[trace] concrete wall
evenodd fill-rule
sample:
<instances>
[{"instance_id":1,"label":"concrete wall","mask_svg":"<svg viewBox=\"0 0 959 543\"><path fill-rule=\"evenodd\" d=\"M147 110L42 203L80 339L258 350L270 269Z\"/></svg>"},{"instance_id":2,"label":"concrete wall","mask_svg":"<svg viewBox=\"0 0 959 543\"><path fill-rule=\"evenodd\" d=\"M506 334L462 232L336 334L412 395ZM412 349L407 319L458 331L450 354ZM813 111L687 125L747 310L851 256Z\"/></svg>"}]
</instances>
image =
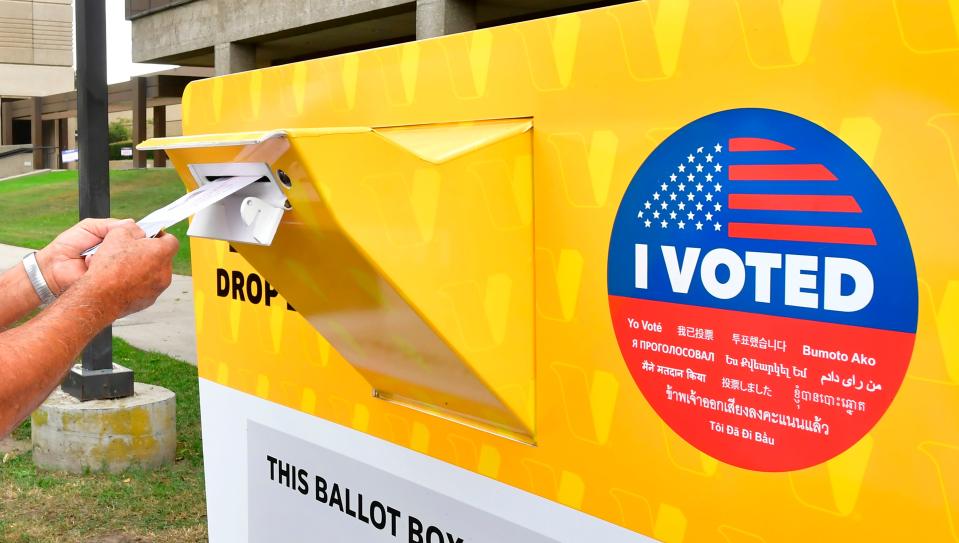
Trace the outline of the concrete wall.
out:
<instances>
[{"instance_id":1,"label":"concrete wall","mask_svg":"<svg viewBox=\"0 0 959 543\"><path fill-rule=\"evenodd\" d=\"M72 44L72 30L73 12L71 0L0 0L0 97L45 96L69 91L74 88Z\"/></svg>"},{"instance_id":2,"label":"concrete wall","mask_svg":"<svg viewBox=\"0 0 959 543\"><path fill-rule=\"evenodd\" d=\"M33 171L32 153L21 153L8 156L0 157L0 179ZM0 154L8 150L19 148L32 149L32 145L19 145L17 146L0 146Z\"/></svg>"},{"instance_id":3,"label":"concrete wall","mask_svg":"<svg viewBox=\"0 0 959 543\"><path fill-rule=\"evenodd\" d=\"M169 137L182 135L182 108L180 104L171 105L166 107L166 136Z\"/></svg>"},{"instance_id":4,"label":"concrete wall","mask_svg":"<svg viewBox=\"0 0 959 543\"><path fill-rule=\"evenodd\" d=\"M166 136L170 137L182 135L181 123L182 117L182 108L180 104L171 104L166 107ZM120 111L108 113L108 122L112 122L119 119L126 121L132 130L132 111ZM146 137L151 139L154 133L153 128L153 108L149 106L146 110L148 123Z\"/></svg>"},{"instance_id":5,"label":"concrete wall","mask_svg":"<svg viewBox=\"0 0 959 543\"><path fill-rule=\"evenodd\" d=\"M43 96L71 91L74 87L74 72L72 66L51 66L8 64L0 63L0 96L9 97Z\"/></svg>"},{"instance_id":6,"label":"concrete wall","mask_svg":"<svg viewBox=\"0 0 959 543\"><path fill-rule=\"evenodd\" d=\"M0 63L21 64L32 64L54 66L71 66L73 62L72 53L72 27L73 13L71 0L0 0Z\"/></svg>"}]
</instances>

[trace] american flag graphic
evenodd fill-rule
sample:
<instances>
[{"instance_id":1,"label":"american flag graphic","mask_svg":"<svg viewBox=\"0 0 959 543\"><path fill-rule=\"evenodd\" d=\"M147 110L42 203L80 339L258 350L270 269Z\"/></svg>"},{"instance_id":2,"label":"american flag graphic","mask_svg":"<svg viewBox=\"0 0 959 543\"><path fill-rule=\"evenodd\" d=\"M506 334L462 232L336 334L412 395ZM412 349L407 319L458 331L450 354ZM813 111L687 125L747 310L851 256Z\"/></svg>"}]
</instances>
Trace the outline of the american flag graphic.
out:
<instances>
[{"instance_id":1,"label":"american flag graphic","mask_svg":"<svg viewBox=\"0 0 959 543\"><path fill-rule=\"evenodd\" d=\"M816 224L816 216L823 213L856 215L863 213L858 203L852 195L823 194L819 189L825 183L833 184L841 181L824 165L817 163L791 163L789 155L795 148L787 144L769 139L750 137L738 137L690 149L687 155L676 157L676 166L661 177L641 205L637 215L642 227L649 230L723 233L730 238L753 239L875 246L876 241L872 228ZM763 192L761 188L775 182L792 182L791 187L801 187L797 194ZM783 212L783 218L793 221L785 223L768 222L772 216L769 212ZM756 152L769 159L755 164ZM750 152L750 161L736 160ZM807 214L797 214L792 212L814 212Z\"/></svg>"}]
</instances>

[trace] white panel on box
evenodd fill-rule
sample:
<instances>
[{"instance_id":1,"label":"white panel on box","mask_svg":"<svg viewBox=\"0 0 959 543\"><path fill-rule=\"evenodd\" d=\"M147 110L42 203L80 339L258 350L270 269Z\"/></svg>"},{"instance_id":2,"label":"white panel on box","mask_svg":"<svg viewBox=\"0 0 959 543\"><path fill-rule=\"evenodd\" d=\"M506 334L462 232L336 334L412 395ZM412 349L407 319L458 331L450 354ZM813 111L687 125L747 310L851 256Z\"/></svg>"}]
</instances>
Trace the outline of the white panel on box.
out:
<instances>
[{"instance_id":1,"label":"white panel on box","mask_svg":"<svg viewBox=\"0 0 959 543\"><path fill-rule=\"evenodd\" d=\"M406 448L201 378L200 389L210 543L313 542L363 542L438 543L437 530L428 532L427 524L438 529L447 543L447 532L466 543L557 542L649 543L655 540L541 497ZM372 511L372 499L403 513L397 516L397 534L362 521L336 506L330 506L333 482L339 483L340 500L347 500L345 489L350 488L351 511L359 507L357 492L362 492L367 518ZM304 470L310 479L306 494L270 478L268 455ZM316 475L323 476L327 484L327 502L316 501ZM409 533L410 513L422 524L422 541Z\"/></svg>"},{"instance_id":2,"label":"white panel on box","mask_svg":"<svg viewBox=\"0 0 959 543\"><path fill-rule=\"evenodd\" d=\"M373 466L251 421L248 426L248 471L249 491L248 516L250 541L256 542L321 540L343 542L393 543L397 541L420 543L460 543L486 541L501 543L558 543L555 539L544 537L514 523Z\"/></svg>"}]
</instances>

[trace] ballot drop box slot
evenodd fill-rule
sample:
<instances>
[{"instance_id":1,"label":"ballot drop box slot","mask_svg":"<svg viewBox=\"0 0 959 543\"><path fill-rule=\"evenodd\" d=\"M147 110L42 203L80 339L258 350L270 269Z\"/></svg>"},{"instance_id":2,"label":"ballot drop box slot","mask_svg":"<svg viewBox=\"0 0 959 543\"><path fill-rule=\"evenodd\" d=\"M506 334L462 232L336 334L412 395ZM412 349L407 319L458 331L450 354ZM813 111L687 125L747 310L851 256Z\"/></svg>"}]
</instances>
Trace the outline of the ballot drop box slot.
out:
<instances>
[{"instance_id":1,"label":"ballot drop box slot","mask_svg":"<svg viewBox=\"0 0 959 543\"><path fill-rule=\"evenodd\" d=\"M190 226L210 535L212 541L754 541L863 538L941 540L955 538L959 433L954 344L959 246L942 232L957 231L959 103L943 70L959 63L959 48L945 2L878 4L809 2L798 10L725 0L701 6L681 0L632 3L192 82L184 93L183 137L148 140L140 149L165 149L188 189L229 177L258 176L260 180L197 214Z\"/></svg>"},{"instance_id":2,"label":"ballot drop box slot","mask_svg":"<svg viewBox=\"0 0 959 543\"><path fill-rule=\"evenodd\" d=\"M197 186L237 176L248 176L259 177L258 181L199 212L193 217L187 235L193 237L210 238L233 242L260 245L270 245L281 220L283 212L290 207L271 169L265 163L228 163L224 164L195 164L190 166L190 171Z\"/></svg>"}]
</instances>

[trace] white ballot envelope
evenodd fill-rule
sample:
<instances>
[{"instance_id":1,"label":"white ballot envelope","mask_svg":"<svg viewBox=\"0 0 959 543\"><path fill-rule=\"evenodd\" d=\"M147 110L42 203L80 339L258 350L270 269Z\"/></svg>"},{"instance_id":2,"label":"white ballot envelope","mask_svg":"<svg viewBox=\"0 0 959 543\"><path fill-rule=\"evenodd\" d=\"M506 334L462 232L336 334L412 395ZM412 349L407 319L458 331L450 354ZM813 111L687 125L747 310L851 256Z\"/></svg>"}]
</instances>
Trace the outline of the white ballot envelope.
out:
<instances>
[{"instance_id":1,"label":"white ballot envelope","mask_svg":"<svg viewBox=\"0 0 959 543\"><path fill-rule=\"evenodd\" d=\"M232 195L260 179L260 176L238 176L207 183L192 191L187 193L168 205L149 214L136 223L145 231L146 237L154 237L163 230ZM83 252L81 256L93 255L98 250L99 244Z\"/></svg>"}]
</instances>

